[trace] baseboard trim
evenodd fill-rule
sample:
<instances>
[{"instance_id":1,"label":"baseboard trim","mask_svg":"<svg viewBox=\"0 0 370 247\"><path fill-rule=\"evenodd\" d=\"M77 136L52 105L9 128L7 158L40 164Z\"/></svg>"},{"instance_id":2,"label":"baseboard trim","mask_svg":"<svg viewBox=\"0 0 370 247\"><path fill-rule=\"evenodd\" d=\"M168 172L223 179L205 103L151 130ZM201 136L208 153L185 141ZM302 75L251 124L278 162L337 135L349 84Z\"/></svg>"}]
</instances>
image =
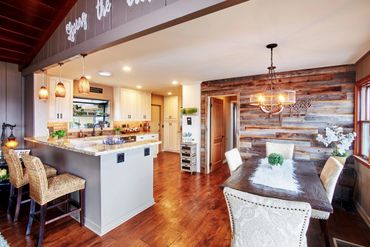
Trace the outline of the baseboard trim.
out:
<instances>
[{"instance_id":1,"label":"baseboard trim","mask_svg":"<svg viewBox=\"0 0 370 247\"><path fill-rule=\"evenodd\" d=\"M356 201L355 204L357 210L359 214L365 222L370 229L370 219L369 214L368 216L365 210L364 210L360 204Z\"/></svg>"}]
</instances>

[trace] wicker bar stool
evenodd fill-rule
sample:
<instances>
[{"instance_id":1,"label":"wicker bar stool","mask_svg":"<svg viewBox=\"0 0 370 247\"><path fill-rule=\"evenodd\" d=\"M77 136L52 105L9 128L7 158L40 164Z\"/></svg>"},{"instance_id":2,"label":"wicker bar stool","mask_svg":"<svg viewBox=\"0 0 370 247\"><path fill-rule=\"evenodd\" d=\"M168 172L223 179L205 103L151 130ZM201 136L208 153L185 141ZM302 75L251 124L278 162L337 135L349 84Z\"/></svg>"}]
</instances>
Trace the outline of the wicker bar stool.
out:
<instances>
[{"instance_id":1,"label":"wicker bar stool","mask_svg":"<svg viewBox=\"0 0 370 247\"><path fill-rule=\"evenodd\" d=\"M28 171L30 183L30 192L31 202L29 219L27 227L26 235L30 235L33 221L33 219L39 220L39 229L37 246L42 246L43 239L44 237L45 225L70 215L75 212L80 211L80 225L84 227L85 195L85 180L79 177L66 173L49 178L48 179L43 165L39 158L26 154L21 157ZM68 210L63 214L52 219L46 220L46 210L48 209L57 207L61 205L68 205L70 204L76 208L72 210ZM79 191L80 203L78 203L68 197L66 200L56 203L49 207L46 207L48 203L54 200L65 196L78 191ZM36 203L40 205L40 211L35 212L35 205Z\"/></svg>"},{"instance_id":2,"label":"wicker bar stool","mask_svg":"<svg viewBox=\"0 0 370 247\"><path fill-rule=\"evenodd\" d=\"M2 150L9 169L9 180L11 185L10 188L9 199L7 211L7 215L10 216L11 214L10 212L14 199L16 200L16 206L13 220L15 223L18 219L21 204L28 202L30 200L22 200L23 191L23 187L29 184L29 180L27 170L23 168L22 163L20 159L13 149L10 149L3 145ZM44 165L47 177L51 177L57 175L57 170L50 166ZM15 189L17 190L17 194L15 196Z\"/></svg>"}]
</instances>

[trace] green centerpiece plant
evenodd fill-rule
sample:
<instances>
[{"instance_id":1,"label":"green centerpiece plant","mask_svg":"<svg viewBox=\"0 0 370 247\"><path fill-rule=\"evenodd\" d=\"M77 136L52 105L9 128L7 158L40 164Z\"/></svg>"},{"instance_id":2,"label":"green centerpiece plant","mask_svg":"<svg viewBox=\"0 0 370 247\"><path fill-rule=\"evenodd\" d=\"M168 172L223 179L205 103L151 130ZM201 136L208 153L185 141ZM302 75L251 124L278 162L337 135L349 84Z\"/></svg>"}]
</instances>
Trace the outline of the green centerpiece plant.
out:
<instances>
[{"instance_id":1,"label":"green centerpiece plant","mask_svg":"<svg viewBox=\"0 0 370 247\"><path fill-rule=\"evenodd\" d=\"M0 182L6 180L10 179L9 178L9 175L6 169L0 169Z\"/></svg>"},{"instance_id":2,"label":"green centerpiece plant","mask_svg":"<svg viewBox=\"0 0 370 247\"><path fill-rule=\"evenodd\" d=\"M121 128L120 127L116 127L115 129L114 127L115 135L120 135L121 133Z\"/></svg>"},{"instance_id":3,"label":"green centerpiece plant","mask_svg":"<svg viewBox=\"0 0 370 247\"><path fill-rule=\"evenodd\" d=\"M275 153L271 153L268 157L268 161L271 166L282 166L284 161L284 159L282 155L280 154Z\"/></svg>"}]
</instances>

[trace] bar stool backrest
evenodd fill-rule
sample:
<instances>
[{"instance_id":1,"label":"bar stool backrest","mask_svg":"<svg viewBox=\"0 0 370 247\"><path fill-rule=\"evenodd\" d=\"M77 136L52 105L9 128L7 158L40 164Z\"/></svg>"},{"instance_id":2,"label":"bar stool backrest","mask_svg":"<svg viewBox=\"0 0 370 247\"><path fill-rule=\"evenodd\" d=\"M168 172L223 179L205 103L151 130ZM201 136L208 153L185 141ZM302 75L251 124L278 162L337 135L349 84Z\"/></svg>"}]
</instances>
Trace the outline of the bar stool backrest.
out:
<instances>
[{"instance_id":1,"label":"bar stool backrest","mask_svg":"<svg viewBox=\"0 0 370 247\"><path fill-rule=\"evenodd\" d=\"M48 190L48 182L44 166L40 159L37 157L32 156L28 154L23 154L22 156L22 160L23 160L26 167L29 179L30 191L30 197L36 201L37 202L42 202Z\"/></svg>"},{"instance_id":2,"label":"bar stool backrest","mask_svg":"<svg viewBox=\"0 0 370 247\"><path fill-rule=\"evenodd\" d=\"M20 159L13 149L9 149L8 147L4 146L3 145L2 150L3 154L8 166L9 170L9 180L12 185L17 188L18 188L24 185L23 182L24 175L23 172L22 164Z\"/></svg>"}]
</instances>

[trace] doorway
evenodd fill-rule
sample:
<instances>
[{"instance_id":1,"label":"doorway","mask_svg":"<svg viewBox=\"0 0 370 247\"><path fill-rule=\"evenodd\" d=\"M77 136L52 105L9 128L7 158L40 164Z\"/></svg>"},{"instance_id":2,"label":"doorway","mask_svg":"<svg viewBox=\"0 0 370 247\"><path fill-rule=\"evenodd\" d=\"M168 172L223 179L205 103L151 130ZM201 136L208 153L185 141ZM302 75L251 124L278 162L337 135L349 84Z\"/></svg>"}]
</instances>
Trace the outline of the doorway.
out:
<instances>
[{"instance_id":1,"label":"doorway","mask_svg":"<svg viewBox=\"0 0 370 247\"><path fill-rule=\"evenodd\" d=\"M159 141L162 141L162 135L161 131L162 127L161 116L161 105L151 105L151 120L150 124L151 128L151 131L154 132L158 133L159 139ZM159 147L159 151L163 150L162 149L162 144L160 144Z\"/></svg>"},{"instance_id":2,"label":"doorway","mask_svg":"<svg viewBox=\"0 0 370 247\"><path fill-rule=\"evenodd\" d=\"M225 152L234 148L237 148L238 144L238 123L237 119L238 113L237 95L226 95L224 96L214 96L209 98L209 131L208 148L209 171L211 172L216 170L222 166L226 162L224 154Z\"/></svg>"}]
</instances>

